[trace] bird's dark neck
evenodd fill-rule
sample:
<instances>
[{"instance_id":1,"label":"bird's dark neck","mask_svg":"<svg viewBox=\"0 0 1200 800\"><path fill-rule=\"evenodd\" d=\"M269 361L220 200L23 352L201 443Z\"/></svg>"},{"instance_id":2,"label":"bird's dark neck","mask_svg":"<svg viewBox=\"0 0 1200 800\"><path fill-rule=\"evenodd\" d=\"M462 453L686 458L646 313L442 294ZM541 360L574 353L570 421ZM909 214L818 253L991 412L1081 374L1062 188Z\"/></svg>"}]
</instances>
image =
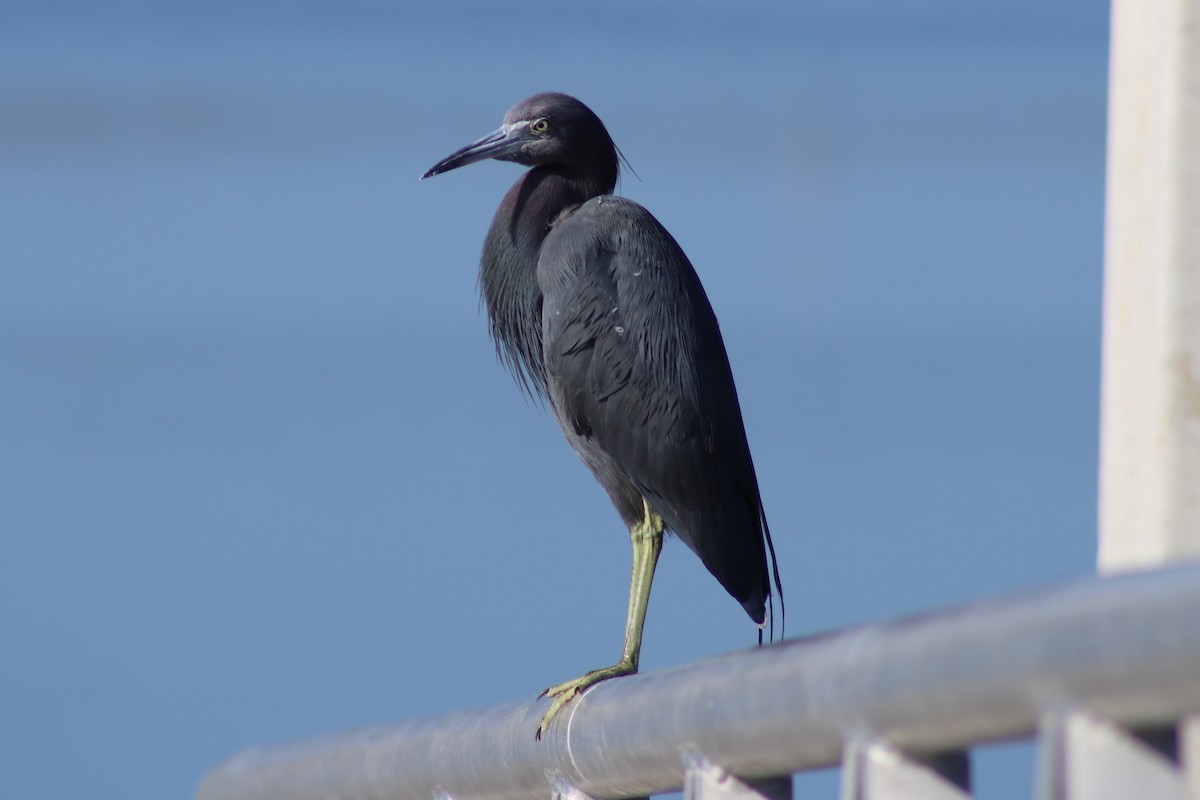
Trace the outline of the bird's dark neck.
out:
<instances>
[{"instance_id":1,"label":"bird's dark neck","mask_svg":"<svg viewBox=\"0 0 1200 800\"><path fill-rule=\"evenodd\" d=\"M542 354L541 291L537 281L537 264L542 245L552 225L563 212L596 196L612 193L617 175L591 177L556 167L541 166L529 170L513 185L498 208L486 238L481 261L480 288L489 316L490 329L501 357L524 387L545 396L546 376Z\"/></svg>"}]
</instances>

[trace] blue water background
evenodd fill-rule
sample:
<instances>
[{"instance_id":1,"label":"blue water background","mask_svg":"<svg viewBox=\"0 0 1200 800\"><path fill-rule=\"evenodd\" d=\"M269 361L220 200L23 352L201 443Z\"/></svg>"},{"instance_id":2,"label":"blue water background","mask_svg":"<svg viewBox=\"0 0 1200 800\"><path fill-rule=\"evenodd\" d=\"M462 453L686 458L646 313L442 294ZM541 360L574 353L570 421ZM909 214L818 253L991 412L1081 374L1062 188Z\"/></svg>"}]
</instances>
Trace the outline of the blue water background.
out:
<instances>
[{"instance_id":1,"label":"blue water background","mask_svg":"<svg viewBox=\"0 0 1200 800\"><path fill-rule=\"evenodd\" d=\"M599 112L635 169L619 190L649 207L688 251L721 317L787 591L789 637L940 606L1089 573L1095 547L1107 15L1104 2L885 2L335 3L6 3L0 18L0 797L187 798L204 771L237 748L531 696L548 684L611 661L619 648L629 566L627 537L604 495L562 441L549 414L522 398L495 359L475 292L478 251L493 210L518 168L493 162L419 183L416 177L442 156L495 127L508 105L540 89L571 91ZM670 541L660 564L641 663L649 671L752 645L756 630L689 552ZM1026 797L1033 767L1028 745L985 749L977 766L980 798ZM832 797L835 773L801 776L797 788Z\"/></svg>"}]
</instances>

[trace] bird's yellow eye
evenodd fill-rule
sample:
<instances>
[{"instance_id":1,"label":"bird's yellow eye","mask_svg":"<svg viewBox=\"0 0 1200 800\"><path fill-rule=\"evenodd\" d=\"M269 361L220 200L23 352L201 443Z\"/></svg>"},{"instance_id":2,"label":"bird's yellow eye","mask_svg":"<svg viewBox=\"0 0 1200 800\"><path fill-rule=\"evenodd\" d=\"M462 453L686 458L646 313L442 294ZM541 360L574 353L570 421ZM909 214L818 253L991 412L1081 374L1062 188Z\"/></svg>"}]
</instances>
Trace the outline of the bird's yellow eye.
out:
<instances>
[{"instance_id":1,"label":"bird's yellow eye","mask_svg":"<svg viewBox=\"0 0 1200 800\"><path fill-rule=\"evenodd\" d=\"M539 118L531 124L530 128L535 134L542 135L548 132L549 126L549 121L545 118Z\"/></svg>"}]
</instances>

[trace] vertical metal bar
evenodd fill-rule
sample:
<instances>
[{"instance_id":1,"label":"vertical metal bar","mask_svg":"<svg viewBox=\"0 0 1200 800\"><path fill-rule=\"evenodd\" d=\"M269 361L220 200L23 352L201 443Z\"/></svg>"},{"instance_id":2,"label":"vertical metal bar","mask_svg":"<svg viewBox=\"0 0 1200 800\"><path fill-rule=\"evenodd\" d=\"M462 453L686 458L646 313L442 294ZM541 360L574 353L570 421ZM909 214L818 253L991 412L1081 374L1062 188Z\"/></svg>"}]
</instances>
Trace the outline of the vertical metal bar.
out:
<instances>
[{"instance_id":1,"label":"vertical metal bar","mask_svg":"<svg viewBox=\"0 0 1200 800\"><path fill-rule=\"evenodd\" d=\"M549 800L596 800L573 785L562 776L558 771L551 770L546 773L550 786Z\"/></svg>"},{"instance_id":2,"label":"vertical metal bar","mask_svg":"<svg viewBox=\"0 0 1200 800\"><path fill-rule=\"evenodd\" d=\"M1184 771L1184 781L1190 798L1200 798L1200 715L1194 715L1183 720L1178 729L1180 757Z\"/></svg>"},{"instance_id":3,"label":"vertical metal bar","mask_svg":"<svg viewBox=\"0 0 1200 800\"><path fill-rule=\"evenodd\" d=\"M903 752L885 743L856 741L848 745L843 755L841 800L905 800L909 798L920 798L924 800L967 800L971 797L969 753L963 751L918 757Z\"/></svg>"},{"instance_id":4,"label":"vertical metal bar","mask_svg":"<svg viewBox=\"0 0 1200 800\"><path fill-rule=\"evenodd\" d=\"M1100 570L1113 571L1155 565L1200 553L1200 0L1112 0L1100 487Z\"/></svg>"},{"instance_id":5,"label":"vertical metal bar","mask_svg":"<svg viewBox=\"0 0 1200 800\"><path fill-rule=\"evenodd\" d=\"M1179 758L1179 744L1175 728L1130 731L1110 722L1081 713L1067 713L1048 718L1043 724L1041 734L1037 798L1043 800L1187 800L1189 796Z\"/></svg>"},{"instance_id":6,"label":"vertical metal bar","mask_svg":"<svg viewBox=\"0 0 1200 800\"><path fill-rule=\"evenodd\" d=\"M737 777L700 755L691 752L685 758L684 800L792 800L793 793L791 776L755 780Z\"/></svg>"},{"instance_id":7,"label":"vertical metal bar","mask_svg":"<svg viewBox=\"0 0 1200 800\"><path fill-rule=\"evenodd\" d=\"M1034 800L1066 800L1067 796L1068 733L1066 729L1067 713L1048 713L1040 721L1038 735L1038 749L1036 781Z\"/></svg>"}]
</instances>

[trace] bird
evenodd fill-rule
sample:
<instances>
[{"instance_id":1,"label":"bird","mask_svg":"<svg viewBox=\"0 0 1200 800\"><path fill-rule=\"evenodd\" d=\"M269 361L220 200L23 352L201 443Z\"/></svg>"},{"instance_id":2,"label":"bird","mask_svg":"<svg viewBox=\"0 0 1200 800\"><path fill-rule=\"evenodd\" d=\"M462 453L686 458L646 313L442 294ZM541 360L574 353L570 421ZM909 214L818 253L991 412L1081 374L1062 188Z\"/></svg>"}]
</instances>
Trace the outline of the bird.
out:
<instances>
[{"instance_id":1,"label":"bird","mask_svg":"<svg viewBox=\"0 0 1200 800\"><path fill-rule=\"evenodd\" d=\"M529 167L505 194L485 235L478 280L497 354L525 391L547 402L567 441L608 494L631 536L633 563L624 645L618 662L544 690L551 703L534 735L539 740L563 706L593 684L637 672L650 590L665 533L677 535L758 626L759 645L769 616L774 639L774 598L779 599L781 634L785 622L782 585L729 360L713 310L695 270L678 243L651 213L636 202L614 194L623 157L600 118L578 98L543 91L509 108L499 128L439 161L421 176L421 180L490 158Z\"/></svg>"}]
</instances>

